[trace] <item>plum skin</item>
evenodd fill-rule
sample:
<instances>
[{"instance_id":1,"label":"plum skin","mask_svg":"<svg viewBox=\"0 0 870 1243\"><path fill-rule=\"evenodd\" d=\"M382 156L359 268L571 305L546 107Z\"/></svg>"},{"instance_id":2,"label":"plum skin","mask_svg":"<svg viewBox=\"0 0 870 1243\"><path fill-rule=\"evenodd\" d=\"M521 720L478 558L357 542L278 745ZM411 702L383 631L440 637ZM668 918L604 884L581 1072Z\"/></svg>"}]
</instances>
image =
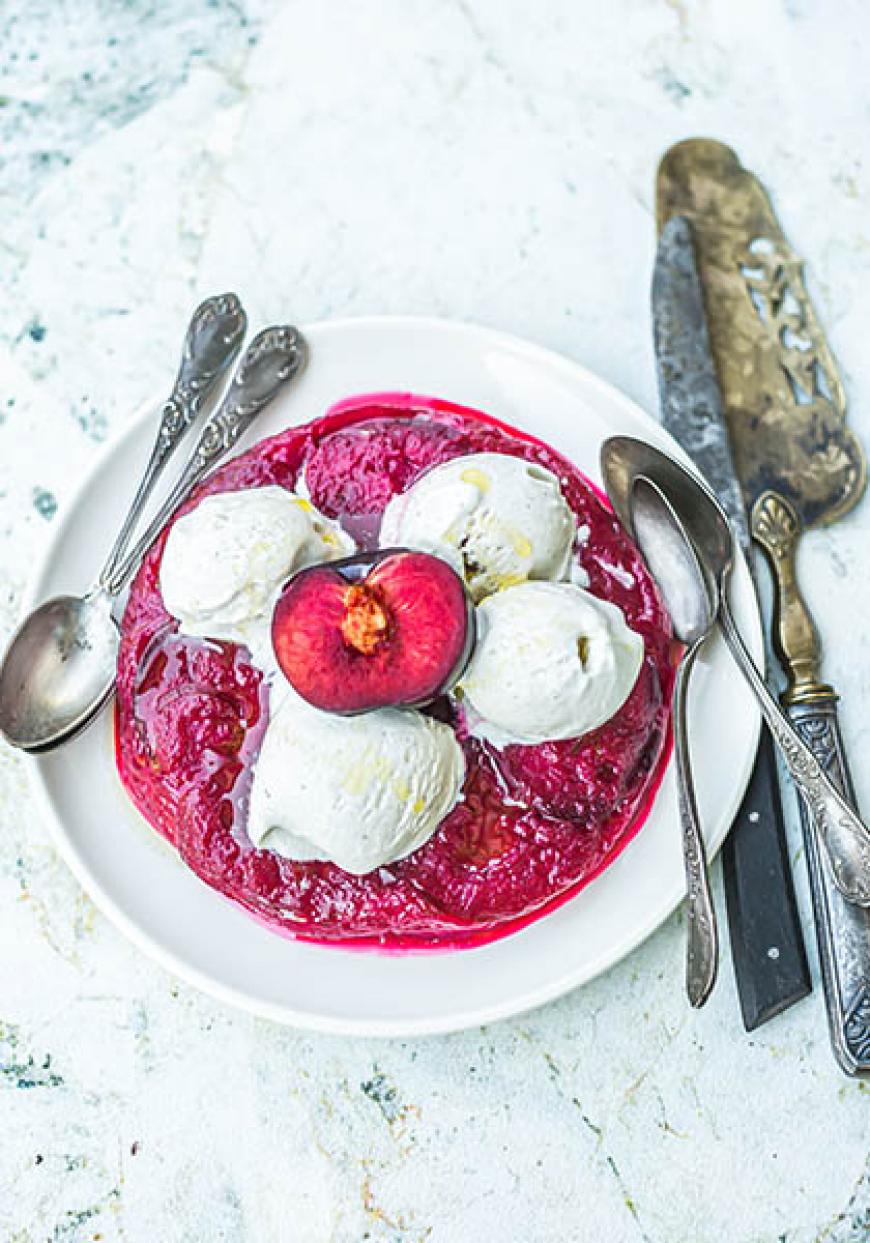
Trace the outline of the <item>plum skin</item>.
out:
<instances>
[{"instance_id":1,"label":"plum skin","mask_svg":"<svg viewBox=\"0 0 870 1243\"><path fill-rule=\"evenodd\" d=\"M311 706L341 715L353 715L383 707L421 707L449 691L463 673L473 650L475 635L474 608L462 579L446 562L429 554L405 549L385 549L303 569L289 580L276 604L272 622L272 640L278 664L292 686Z\"/></svg>"}]
</instances>

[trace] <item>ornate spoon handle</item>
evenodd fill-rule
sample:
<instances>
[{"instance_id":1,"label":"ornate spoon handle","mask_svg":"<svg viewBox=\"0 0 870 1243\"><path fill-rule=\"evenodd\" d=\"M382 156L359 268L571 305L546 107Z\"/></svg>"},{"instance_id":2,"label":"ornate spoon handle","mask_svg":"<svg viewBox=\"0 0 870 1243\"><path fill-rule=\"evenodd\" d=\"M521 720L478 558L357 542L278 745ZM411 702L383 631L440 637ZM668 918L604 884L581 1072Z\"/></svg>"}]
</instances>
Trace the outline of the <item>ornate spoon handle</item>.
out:
<instances>
[{"instance_id":1,"label":"ornate spoon handle","mask_svg":"<svg viewBox=\"0 0 870 1243\"><path fill-rule=\"evenodd\" d=\"M832 1042L837 1060L847 1074L870 1075L870 912L844 900L832 880L830 863L822 850L805 803L800 799L801 819L806 850L821 969ZM833 694L825 700L788 706L787 711L826 772L852 804L856 800L837 718L836 698Z\"/></svg>"},{"instance_id":2,"label":"ornate spoon handle","mask_svg":"<svg viewBox=\"0 0 870 1243\"><path fill-rule=\"evenodd\" d=\"M241 346L247 326L246 315L236 294L230 293L207 298L194 311L185 336L180 366L170 395L163 407L158 433L142 480L98 579L98 586L105 588L111 580L145 504L166 464Z\"/></svg>"},{"instance_id":3,"label":"ornate spoon handle","mask_svg":"<svg viewBox=\"0 0 870 1243\"><path fill-rule=\"evenodd\" d=\"M687 724L687 694L690 672L701 643L695 643L686 652L678 668L674 688L674 737L679 809L683 839L683 850L687 887L687 912L688 916L686 978L687 993L692 1007L699 1008L706 1002L715 983L718 967L718 934L716 916L708 877L706 856L696 801L689 754Z\"/></svg>"},{"instance_id":4,"label":"ornate spoon handle","mask_svg":"<svg viewBox=\"0 0 870 1243\"><path fill-rule=\"evenodd\" d=\"M746 648L734 622L726 596L723 591L719 618L724 637L738 665L754 693L767 723L807 808L828 858L836 886L848 901L864 907L870 906L870 835L859 817L850 807L771 694Z\"/></svg>"},{"instance_id":5,"label":"ornate spoon handle","mask_svg":"<svg viewBox=\"0 0 870 1243\"><path fill-rule=\"evenodd\" d=\"M307 346L300 332L294 326L270 327L256 336L243 355L229 389L220 406L205 425L194 450L180 478L135 545L116 567L103 587L111 595L117 594L129 579L163 526L205 475L232 447L264 407L270 403L284 385L301 371L307 359Z\"/></svg>"},{"instance_id":6,"label":"ornate spoon handle","mask_svg":"<svg viewBox=\"0 0 870 1243\"><path fill-rule=\"evenodd\" d=\"M787 678L787 687L781 698L792 721L824 771L857 811L855 793L839 727L836 692L820 679L821 650L818 636L797 582L795 556L801 526L799 516L787 498L769 490L758 498L751 512L752 533L767 555L774 582L773 644ZM844 900L835 884L830 863L820 845L806 802L799 800L822 977L832 1043L839 1064L848 1074L870 1074L870 912Z\"/></svg>"}]
</instances>

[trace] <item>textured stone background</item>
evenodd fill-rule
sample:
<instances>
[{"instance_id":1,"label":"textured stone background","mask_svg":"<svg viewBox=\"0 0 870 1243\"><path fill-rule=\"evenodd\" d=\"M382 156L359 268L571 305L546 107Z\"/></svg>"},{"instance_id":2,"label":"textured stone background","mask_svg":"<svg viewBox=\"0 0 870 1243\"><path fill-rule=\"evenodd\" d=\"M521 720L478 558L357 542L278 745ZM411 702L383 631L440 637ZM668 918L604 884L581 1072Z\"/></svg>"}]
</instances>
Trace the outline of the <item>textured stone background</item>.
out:
<instances>
[{"instance_id":1,"label":"textured stone background","mask_svg":"<svg viewBox=\"0 0 870 1243\"><path fill-rule=\"evenodd\" d=\"M870 18L860 0L720 0L552 0L536 5L510 0L128 0L4 0L0 19L0 638L11 630L31 563L49 536L56 512L107 436L170 376L185 316L203 292L237 286L255 320L412 311L478 320L563 349L652 407L655 395L646 297L653 248L652 179L660 150L692 132L723 136L768 180L793 243L811 260L811 286L846 379L854 427L870 442L870 167L868 161ZM870 1237L867 1089L840 1076L830 1055L819 993L749 1039L740 1028L730 967L707 1010L690 1015L681 996L683 943L680 915L608 976L538 1013L450 1038L394 1042L307 1036L251 1019L180 985L139 955L97 913L57 859L32 811L20 758L0 748L0 1237L4 1240L262 1241L391 1240L653 1243L861 1243ZM803 548L801 571L826 637L826 674L844 690L843 716L864 807L869 810L870 649L858 618L870 600L866 583L868 506ZM804 907L801 851L792 839Z\"/></svg>"}]
</instances>

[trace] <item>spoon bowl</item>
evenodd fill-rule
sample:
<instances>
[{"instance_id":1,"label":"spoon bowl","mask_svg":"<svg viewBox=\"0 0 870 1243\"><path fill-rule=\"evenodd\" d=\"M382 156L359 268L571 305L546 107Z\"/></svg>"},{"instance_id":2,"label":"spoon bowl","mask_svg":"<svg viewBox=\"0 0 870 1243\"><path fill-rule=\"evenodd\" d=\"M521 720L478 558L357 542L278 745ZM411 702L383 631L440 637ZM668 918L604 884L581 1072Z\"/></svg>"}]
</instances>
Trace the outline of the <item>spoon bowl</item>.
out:
<instances>
[{"instance_id":1,"label":"spoon bowl","mask_svg":"<svg viewBox=\"0 0 870 1243\"><path fill-rule=\"evenodd\" d=\"M728 520L715 494L699 479L666 454L649 444L630 437L617 436L608 439L602 447L601 460L609 498L619 519L627 530L632 531L631 496L636 479L643 478L654 483L670 509L673 518L694 547L695 555L704 572L719 591L734 567L735 545Z\"/></svg>"},{"instance_id":2,"label":"spoon bowl","mask_svg":"<svg viewBox=\"0 0 870 1243\"><path fill-rule=\"evenodd\" d=\"M719 606L719 595L716 581L700 562L694 547L673 507L663 493L645 476L639 475L633 481L630 502L630 515L632 531L653 576L662 588L676 637L688 648L703 640L715 624Z\"/></svg>"},{"instance_id":3,"label":"spoon bowl","mask_svg":"<svg viewBox=\"0 0 870 1243\"><path fill-rule=\"evenodd\" d=\"M12 745L28 750L47 749L74 732L107 700L114 684L119 634L112 612L112 602L107 593L99 589L82 597L60 596L47 601L32 613L14 635L4 660L0 691L0 731Z\"/></svg>"}]
</instances>

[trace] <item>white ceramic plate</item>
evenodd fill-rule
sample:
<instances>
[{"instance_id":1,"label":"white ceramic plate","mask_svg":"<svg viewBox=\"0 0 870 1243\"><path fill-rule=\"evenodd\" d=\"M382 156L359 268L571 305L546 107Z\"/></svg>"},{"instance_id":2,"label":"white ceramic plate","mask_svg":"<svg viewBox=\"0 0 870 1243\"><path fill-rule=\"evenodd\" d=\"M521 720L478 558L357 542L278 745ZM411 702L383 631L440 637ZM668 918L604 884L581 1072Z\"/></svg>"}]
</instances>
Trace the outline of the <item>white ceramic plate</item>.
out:
<instances>
[{"instance_id":1,"label":"white ceramic plate","mask_svg":"<svg viewBox=\"0 0 870 1243\"><path fill-rule=\"evenodd\" d=\"M132 808L115 773L111 719L108 710L83 736L56 752L31 759L35 784L58 849L99 907L139 946L176 974L220 998L277 1021L336 1032L401 1035L454 1030L495 1020L542 1004L598 975L636 947L668 916L685 892L672 765L644 828L613 865L574 899L519 933L485 947L450 953L392 956L305 945L275 936L198 880ZM321 324L305 329L312 351L305 376L260 417L256 439L317 416L336 400L357 393L406 389L479 408L546 439L597 481L600 442L614 432L639 435L686 460L674 442L633 403L582 367L546 350L489 330L436 320L379 318ZM691 708L692 752L709 850L717 850L738 806L752 766L759 726L758 713L718 640L700 661L693 679ZM150 448L157 420L151 407L107 450L56 527L53 542L34 584L32 600L83 588L121 518ZM733 600L737 620L756 655L762 650L760 624L746 568L742 561L734 577Z\"/></svg>"}]
</instances>

